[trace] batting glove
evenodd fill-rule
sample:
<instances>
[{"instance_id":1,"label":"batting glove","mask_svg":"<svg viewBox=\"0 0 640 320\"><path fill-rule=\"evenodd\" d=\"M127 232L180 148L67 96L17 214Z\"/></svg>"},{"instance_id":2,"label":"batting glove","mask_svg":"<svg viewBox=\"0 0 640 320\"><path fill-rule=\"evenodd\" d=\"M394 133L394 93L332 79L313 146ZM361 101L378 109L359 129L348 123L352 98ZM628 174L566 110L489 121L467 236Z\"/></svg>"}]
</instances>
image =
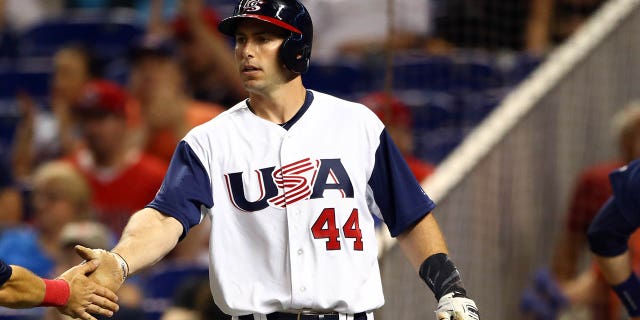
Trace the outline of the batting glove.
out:
<instances>
[{"instance_id":1,"label":"batting glove","mask_svg":"<svg viewBox=\"0 0 640 320\"><path fill-rule=\"evenodd\" d=\"M453 292L445 295L440 299L436 310L436 316L437 320L479 320L479 312L474 301L463 296L457 295Z\"/></svg>"}]
</instances>

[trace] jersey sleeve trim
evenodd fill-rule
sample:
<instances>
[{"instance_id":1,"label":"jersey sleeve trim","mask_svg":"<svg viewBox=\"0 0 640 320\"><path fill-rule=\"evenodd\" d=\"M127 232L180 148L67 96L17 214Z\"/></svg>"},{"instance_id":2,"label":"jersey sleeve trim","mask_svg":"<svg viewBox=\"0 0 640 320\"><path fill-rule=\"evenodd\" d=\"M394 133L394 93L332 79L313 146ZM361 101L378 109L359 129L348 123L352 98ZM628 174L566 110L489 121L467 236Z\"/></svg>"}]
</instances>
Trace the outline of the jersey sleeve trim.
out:
<instances>
[{"instance_id":1,"label":"jersey sleeve trim","mask_svg":"<svg viewBox=\"0 0 640 320\"><path fill-rule=\"evenodd\" d=\"M426 194L414 176L385 129L383 129L379 137L380 142L375 154L375 161L371 176L368 183L372 191L374 200L392 236L396 237L430 213L437 206Z\"/></svg>"},{"instance_id":2,"label":"jersey sleeve trim","mask_svg":"<svg viewBox=\"0 0 640 320\"><path fill-rule=\"evenodd\" d=\"M184 229L180 239L185 237L190 228L198 224L201 220L203 207L209 209L213 207L213 198L210 179L204 166L198 157L186 141L181 141L178 145L175 151L161 187L153 201L146 206L157 210L166 215L177 219L182 225Z\"/></svg>"}]
</instances>

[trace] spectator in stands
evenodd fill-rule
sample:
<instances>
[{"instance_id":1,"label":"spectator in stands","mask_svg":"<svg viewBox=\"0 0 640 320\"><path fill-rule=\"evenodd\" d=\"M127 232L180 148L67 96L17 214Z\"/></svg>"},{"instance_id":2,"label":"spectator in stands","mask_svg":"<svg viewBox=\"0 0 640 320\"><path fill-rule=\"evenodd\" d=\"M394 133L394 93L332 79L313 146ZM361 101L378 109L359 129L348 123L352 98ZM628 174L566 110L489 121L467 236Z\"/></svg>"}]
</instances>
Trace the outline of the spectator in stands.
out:
<instances>
[{"instance_id":1,"label":"spectator in stands","mask_svg":"<svg viewBox=\"0 0 640 320\"><path fill-rule=\"evenodd\" d=\"M522 0L508 1L486 0L467 1L463 0L437 1L441 4L434 9L434 37L445 40L456 47L471 48L525 50L535 54L543 54L553 46L559 44L570 36L583 23L594 13L605 0Z\"/></svg>"},{"instance_id":2,"label":"spectator in stands","mask_svg":"<svg viewBox=\"0 0 640 320\"><path fill-rule=\"evenodd\" d=\"M45 19L50 5L48 2L36 0L2 0L0 3L0 30L2 30L3 26L11 32L15 32L18 33L23 32L32 26Z\"/></svg>"},{"instance_id":3,"label":"spectator in stands","mask_svg":"<svg viewBox=\"0 0 640 320\"><path fill-rule=\"evenodd\" d=\"M383 92L375 92L365 96L360 99L361 103L367 106L375 112L385 125L387 131L396 144L417 180L421 182L426 178L434 171L434 166L418 158L413 155L413 144L412 119L409 107L397 98Z\"/></svg>"},{"instance_id":4,"label":"spectator in stands","mask_svg":"<svg viewBox=\"0 0 640 320\"><path fill-rule=\"evenodd\" d=\"M55 263L60 254L58 244L62 230L67 223L88 218L90 207L90 190L84 178L68 163L60 161L46 163L39 167L34 174L33 181L33 195L32 200L35 211L32 225L19 225L4 231L0 237L0 259L10 264L17 264L25 267L42 277L50 277L57 274L54 269Z\"/></svg>"},{"instance_id":5,"label":"spectator in stands","mask_svg":"<svg viewBox=\"0 0 640 320\"><path fill-rule=\"evenodd\" d=\"M240 80L229 43L217 30L217 26L219 19L217 14L213 9L205 7L202 0L187 0L181 2L179 15L172 25L175 38L178 40L180 57L187 76L188 89L196 100L214 103L229 108L248 96Z\"/></svg>"},{"instance_id":6,"label":"spectator in stands","mask_svg":"<svg viewBox=\"0 0 640 320\"><path fill-rule=\"evenodd\" d=\"M210 120L225 110L222 106L214 104L197 101L188 96L185 90L185 80L179 65L174 56L173 44L167 41L151 38L146 38L132 51L132 68L129 81L130 91L141 114L142 143L146 152L164 160L168 164L178 143L191 128Z\"/></svg>"},{"instance_id":7,"label":"spectator in stands","mask_svg":"<svg viewBox=\"0 0 640 320\"><path fill-rule=\"evenodd\" d=\"M571 36L595 11L597 11L606 0L537 0L531 2L531 12L527 27L527 48L534 53L543 53L553 46L561 43Z\"/></svg>"},{"instance_id":8,"label":"spectator in stands","mask_svg":"<svg viewBox=\"0 0 640 320\"><path fill-rule=\"evenodd\" d=\"M15 31L11 28L7 19L9 15L7 13L7 3L4 1L0 1L0 66L7 66L11 65L13 59L17 57L17 43L18 39Z\"/></svg>"},{"instance_id":9,"label":"spectator in stands","mask_svg":"<svg viewBox=\"0 0 640 320\"><path fill-rule=\"evenodd\" d=\"M618 319L619 305L599 271L595 268L589 268L583 271L578 270L579 263L588 252L586 233L591 222L602 206L613 193L609 181L609 173L634 159L640 158L640 101L633 101L615 115L613 122L614 133L617 140L619 154L617 159L601 163L588 167L581 172L575 185L572 198L564 227L558 242L555 246L551 269L552 275L559 284L563 294L574 304L587 304L594 319ZM636 233L629 241L633 252L640 256L640 233ZM635 260L635 266L640 268L640 260Z\"/></svg>"},{"instance_id":10,"label":"spectator in stands","mask_svg":"<svg viewBox=\"0 0 640 320\"><path fill-rule=\"evenodd\" d=\"M327 62L345 59L345 55L352 56L357 58L367 54L380 53L387 43L388 21L386 0L302 0L303 4L308 8L315 26L323 28L314 32L314 42L313 47L314 61L323 61ZM431 31L431 20L430 1L396 0L394 4L395 33L390 44L392 47L403 49L416 47L422 44Z\"/></svg>"},{"instance_id":11,"label":"spectator in stands","mask_svg":"<svg viewBox=\"0 0 640 320\"><path fill-rule=\"evenodd\" d=\"M495 49L505 49L522 50L525 46L524 42L530 2L534 0L518 0L508 1L486 0L467 1L463 0L451 0L447 1L438 1L439 5L434 8L434 36L447 41L455 47Z\"/></svg>"},{"instance_id":12,"label":"spectator in stands","mask_svg":"<svg viewBox=\"0 0 640 320\"><path fill-rule=\"evenodd\" d=\"M21 192L15 181L10 167L4 159L0 157L0 233L5 228L14 226L22 221L23 214L23 201Z\"/></svg>"},{"instance_id":13,"label":"spectator in stands","mask_svg":"<svg viewBox=\"0 0 640 320\"><path fill-rule=\"evenodd\" d=\"M72 112L77 121L82 138L86 143L86 147L80 148L68 158L86 178L93 192L92 204L100 221L108 226L116 236L120 234L130 215L150 202L159 188L167 165L161 160L142 152L128 141L129 135L127 124L126 109L127 95L117 84L104 80L95 80L86 85L79 102L72 106Z\"/></svg>"},{"instance_id":14,"label":"spectator in stands","mask_svg":"<svg viewBox=\"0 0 640 320\"><path fill-rule=\"evenodd\" d=\"M34 99L26 92L17 96L22 115L15 136L13 155L13 163L14 173L17 179L24 180L30 176L32 168L43 162L69 154L76 146L78 142L72 131L72 126L69 108L78 98L85 84L100 74L101 70L99 61L92 52L82 45L73 44L62 48L53 56L54 72L51 80L50 107L51 112L39 111Z\"/></svg>"}]
</instances>

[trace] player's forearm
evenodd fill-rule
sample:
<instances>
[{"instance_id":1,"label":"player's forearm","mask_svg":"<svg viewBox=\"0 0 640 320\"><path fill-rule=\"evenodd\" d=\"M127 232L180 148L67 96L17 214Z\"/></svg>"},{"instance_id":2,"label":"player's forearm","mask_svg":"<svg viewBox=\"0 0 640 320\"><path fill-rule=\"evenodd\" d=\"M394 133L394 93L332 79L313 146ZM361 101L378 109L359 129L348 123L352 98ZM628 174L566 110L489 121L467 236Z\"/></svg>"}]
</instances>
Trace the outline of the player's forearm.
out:
<instances>
[{"instance_id":1,"label":"player's forearm","mask_svg":"<svg viewBox=\"0 0 640 320\"><path fill-rule=\"evenodd\" d=\"M167 216L152 208L146 208L133 215L125 228L122 236L119 242L112 251L122 256L127 263L129 268L129 274L132 274L157 262L175 247L182 232L183 228L179 221L172 217Z\"/></svg>"},{"instance_id":2,"label":"player's forearm","mask_svg":"<svg viewBox=\"0 0 640 320\"><path fill-rule=\"evenodd\" d=\"M402 250L409 261L417 272L424 260L430 256L437 253L443 253L447 254L448 252L443 236L435 219L431 212L415 225L403 233L398 237L398 241Z\"/></svg>"},{"instance_id":3,"label":"player's forearm","mask_svg":"<svg viewBox=\"0 0 640 320\"><path fill-rule=\"evenodd\" d=\"M19 266L12 266L13 271L11 277L0 289L0 305L12 308L26 308L38 306L43 301L45 290L45 286L44 282L41 278L29 271Z\"/></svg>"},{"instance_id":4,"label":"player's forearm","mask_svg":"<svg viewBox=\"0 0 640 320\"><path fill-rule=\"evenodd\" d=\"M603 274L607 282L611 285L617 285L623 282L628 278L632 271L631 266L631 262L629 253L628 251L620 255L613 257L606 257L595 255L597 261L601 268Z\"/></svg>"}]
</instances>

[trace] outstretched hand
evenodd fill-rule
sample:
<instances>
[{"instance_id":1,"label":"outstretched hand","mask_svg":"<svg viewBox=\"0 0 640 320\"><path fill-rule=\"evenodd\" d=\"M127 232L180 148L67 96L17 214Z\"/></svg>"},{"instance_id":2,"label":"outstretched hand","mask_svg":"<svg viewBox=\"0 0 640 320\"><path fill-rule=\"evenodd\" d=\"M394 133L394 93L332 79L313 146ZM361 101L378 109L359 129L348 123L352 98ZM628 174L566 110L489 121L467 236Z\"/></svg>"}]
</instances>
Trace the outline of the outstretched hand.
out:
<instances>
[{"instance_id":1,"label":"outstretched hand","mask_svg":"<svg viewBox=\"0 0 640 320\"><path fill-rule=\"evenodd\" d=\"M96 283L116 293L119 288L120 288L124 281L126 276L123 272L122 268L118 260L114 254L101 249L92 249L77 245L75 248L77 254L84 259L88 261L96 259L101 263L97 268L88 278L92 280Z\"/></svg>"},{"instance_id":2,"label":"outstretched hand","mask_svg":"<svg viewBox=\"0 0 640 320\"><path fill-rule=\"evenodd\" d=\"M62 313L69 316L85 320L96 320L91 314L99 314L111 317L119 308L116 303L118 299L114 292L93 282L86 276L99 269L100 261L95 259L73 267L62 274L57 278L65 280L69 284L70 292L69 300L65 306L56 308Z\"/></svg>"}]
</instances>

